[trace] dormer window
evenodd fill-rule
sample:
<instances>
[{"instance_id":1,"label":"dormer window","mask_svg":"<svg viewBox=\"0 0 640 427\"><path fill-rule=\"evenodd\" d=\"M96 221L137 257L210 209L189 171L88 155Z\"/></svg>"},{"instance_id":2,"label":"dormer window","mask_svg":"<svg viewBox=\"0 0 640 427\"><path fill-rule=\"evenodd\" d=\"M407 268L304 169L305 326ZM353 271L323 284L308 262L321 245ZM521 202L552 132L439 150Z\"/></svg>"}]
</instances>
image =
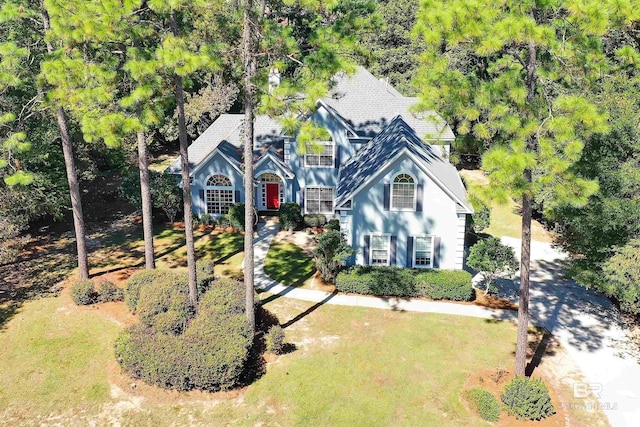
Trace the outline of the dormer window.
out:
<instances>
[{"instance_id":1,"label":"dormer window","mask_svg":"<svg viewBox=\"0 0 640 427\"><path fill-rule=\"evenodd\" d=\"M305 160L305 167L334 167L334 145L332 141L321 141L306 145L306 152L304 156Z\"/></svg>"},{"instance_id":2,"label":"dormer window","mask_svg":"<svg viewBox=\"0 0 640 427\"><path fill-rule=\"evenodd\" d=\"M410 175L406 173L401 173L396 175L392 182L391 191L391 210L416 210L416 184L414 178Z\"/></svg>"}]
</instances>

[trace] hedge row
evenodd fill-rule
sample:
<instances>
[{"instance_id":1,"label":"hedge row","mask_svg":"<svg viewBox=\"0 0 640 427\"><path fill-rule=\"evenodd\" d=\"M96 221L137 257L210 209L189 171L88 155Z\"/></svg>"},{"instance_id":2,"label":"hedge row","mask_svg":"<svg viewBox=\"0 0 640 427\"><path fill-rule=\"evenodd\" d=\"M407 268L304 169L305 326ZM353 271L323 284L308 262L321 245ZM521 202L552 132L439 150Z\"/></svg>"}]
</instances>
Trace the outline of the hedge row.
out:
<instances>
[{"instance_id":1,"label":"hedge row","mask_svg":"<svg viewBox=\"0 0 640 427\"><path fill-rule=\"evenodd\" d=\"M415 270L397 267L353 267L338 274L336 280L336 289L343 292L367 295L405 297L427 297L433 299L443 299L459 301L469 301L473 299L474 293L472 286L472 277L468 272L457 270Z\"/></svg>"}]
</instances>

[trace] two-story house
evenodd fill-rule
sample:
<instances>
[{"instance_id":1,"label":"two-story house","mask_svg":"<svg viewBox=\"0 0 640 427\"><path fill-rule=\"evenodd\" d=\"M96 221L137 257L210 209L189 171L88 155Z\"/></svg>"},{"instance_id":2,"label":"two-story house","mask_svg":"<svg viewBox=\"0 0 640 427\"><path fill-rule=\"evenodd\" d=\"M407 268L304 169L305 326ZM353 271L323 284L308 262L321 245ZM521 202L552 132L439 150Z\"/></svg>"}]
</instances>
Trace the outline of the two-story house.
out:
<instances>
[{"instance_id":1,"label":"two-story house","mask_svg":"<svg viewBox=\"0 0 640 427\"><path fill-rule=\"evenodd\" d=\"M449 147L455 136L449 126L434 112L416 114L409 111L418 99L403 96L387 83L378 79L360 67L354 75L337 75L331 95L318 101L318 109L309 119L328 130L330 139L314 143L322 150L301 150L294 135L285 135L277 121L265 116L257 116L255 123L254 153L254 203L260 211L276 211L282 202L299 202L305 214L321 214L340 220L341 230L358 254L350 262L363 265L392 265L421 268L462 269L464 260L464 240L466 220L472 209L458 173L448 160ZM193 211L198 214L208 213L215 216L227 213L231 204L245 201L242 164L242 140L243 116L239 114L223 114L189 147L192 181ZM180 173L180 163L178 158L167 170L171 173Z\"/></svg>"}]
</instances>

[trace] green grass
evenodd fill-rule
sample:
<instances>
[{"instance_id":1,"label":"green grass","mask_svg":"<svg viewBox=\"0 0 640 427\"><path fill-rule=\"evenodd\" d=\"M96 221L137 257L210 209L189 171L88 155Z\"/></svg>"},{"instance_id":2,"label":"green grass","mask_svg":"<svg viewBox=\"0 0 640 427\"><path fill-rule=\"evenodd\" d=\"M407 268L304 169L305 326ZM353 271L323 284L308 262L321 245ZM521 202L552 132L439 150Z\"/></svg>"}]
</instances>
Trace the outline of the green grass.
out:
<instances>
[{"instance_id":1,"label":"green grass","mask_svg":"<svg viewBox=\"0 0 640 427\"><path fill-rule=\"evenodd\" d=\"M491 210L491 225L482 232L497 237L506 237L521 238L521 223L522 219L519 211L519 207L513 200L509 200L506 204L501 204L494 202L489 203ZM477 193L480 187L488 185L488 180L481 171L462 170L460 172L466 183L470 194ZM551 242L552 238L549 234L539 222L532 220L532 239L536 241Z\"/></svg>"},{"instance_id":2,"label":"green grass","mask_svg":"<svg viewBox=\"0 0 640 427\"><path fill-rule=\"evenodd\" d=\"M112 346L114 339L120 328L116 323L87 310L65 305L62 299L49 297L26 303L9 323L5 331L0 331L0 407L5 408L4 416L0 410L0 419L8 417L17 423L29 421L38 424L35 420L52 413L58 413L71 407L79 411L102 404L109 398L109 383L107 379L109 368L114 362Z\"/></svg>"},{"instance_id":3,"label":"green grass","mask_svg":"<svg viewBox=\"0 0 640 427\"><path fill-rule=\"evenodd\" d=\"M300 286L315 273L315 267L312 258L307 255L299 246L289 242L273 242L266 257L264 270L266 274L283 284L291 286Z\"/></svg>"}]
</instances>

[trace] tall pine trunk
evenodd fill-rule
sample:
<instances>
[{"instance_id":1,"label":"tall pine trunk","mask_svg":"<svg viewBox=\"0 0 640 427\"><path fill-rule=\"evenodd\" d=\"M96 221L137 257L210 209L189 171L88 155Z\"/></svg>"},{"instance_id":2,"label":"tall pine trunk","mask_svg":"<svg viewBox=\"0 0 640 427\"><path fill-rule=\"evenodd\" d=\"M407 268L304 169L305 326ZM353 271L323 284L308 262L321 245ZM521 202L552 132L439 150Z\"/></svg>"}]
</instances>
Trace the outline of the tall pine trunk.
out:
<instances>
[{"instance_id":1,"label":"tall pine trunk","mask_svg":"<svg viewBox=\"0 0 640 427\"><path fill-rule=\"evenodd\" d=\"M178 112L178 119L181 167L181 173L183 193L183 205L185 229L185 234L187 250L187 262L189 282L189 296L190 302L195 309L197 309L197 291L195 251L193 229L192 203L191 194L190 171L188 156L188 142L184 106L184 94L182 77L176 74L174 75L175 87L175 94ZM174 36L178 37L178 31L176 13L174 10L171 15L171 22L172 32Z\"/></svg>"},{"instance_id":2,"label":"tall pine trunk","mask_svg":"<svg viewBox=\"0 0 640 427\"><path fill-rule=\"evenodd\" d=\"M245 302L246 315L251 327L255 330L254 289L254 242L253 237L254 215L254 194L253 177L254 173L253 156L254 108L254 84L253 79L256 69L255 61L254 42L252 31L253 17L253 0L245 0L244 11L243 41L245 82L244 93L244 129L245 205L244 278L246 295Z\"/></svg>"},{"instance_id":3,"label":"tall pine trunk","mask_svg":"<svg viewBox=\"0 0 640 427\"><path fill-rule=\"evenodd\" d=\"M524 376L526 371L526 355L528 339L528 328L530 315L529 308L530 264L531 231L532 213L532 196L528 192L532 182L532 173L531 169L525 169L523 178L528 185L522 199L522 232L520 271L520 289L515 364L515 376ZM535 99L536 84L536 43L530 40L528 48L527 75L525 81L527 88L527 103L530 108L534 108L533 103ZM537 141L534 137L530 137L527 142L527 150L536 151Z\"/></svg>"},{"instance_id":4,"label":"tall pine trunk","mask_svg":"<svg viewBox=\"0 0 640 427\"><path fill-rule=\"evenodd\" d=\"M145 245L145 265L146 269L155 269L154 244L153 231L152 198L150 188L149 159L145 133L142 130L137 133L138 157L141 193L142 207L143 230Z\"/></svg>"},{"instance_id":5,"label":"tall pine trunk","mask_svg":"<svg viewBox=\"0 0 640 427\"><path fill-rule=\"evenodd\" d=\"M83 214L79 184L76 171L73 148L68 129L66 116L63 108L61 106L56 109L56 118L61 138L61 142L70 194L76 240L78 261L79 275L80 279L89 279L89 267ZM40 3L44 31L43 38L46 38L46 34L50 28L49 17L42 0ZM51 54L54 50L50 41L46 41L47 52Z\"/></svg>"}]
</instances>

